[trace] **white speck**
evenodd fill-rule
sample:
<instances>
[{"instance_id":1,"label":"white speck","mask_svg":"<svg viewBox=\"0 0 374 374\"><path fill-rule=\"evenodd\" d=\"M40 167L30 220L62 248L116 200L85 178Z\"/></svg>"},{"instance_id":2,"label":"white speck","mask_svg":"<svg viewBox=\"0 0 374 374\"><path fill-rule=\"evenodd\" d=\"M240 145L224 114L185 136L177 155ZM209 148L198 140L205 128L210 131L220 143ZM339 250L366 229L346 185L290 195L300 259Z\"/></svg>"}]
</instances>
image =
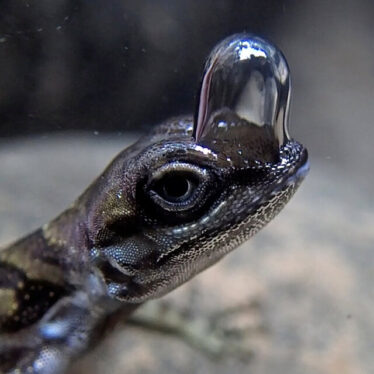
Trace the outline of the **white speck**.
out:
<instances>
[{"instance_id":1,"label":"white speck","mask_svg":"<svg viewBox=\"0 0 374 374\"><path fill-rule=\"evenodd\" d=\"M57 322L52 322L46 323L41 325L40 331L43 337L45 337L49 339L57 339L63 337L67 333L69 325L65 322L59 321Z\"/></svg>"},{"instance_id":2,"label":"white speck","mask_svg":"<svg viewBox=\"0 0 374 374\"><path fill-rule=\"evenodd\" d=\"M252 203L255 203L259 201L260 199L260 197L259 196L255 196L252 200Z\"/></svg>"},{"instance_id":3,"label":"white speck","mask_svg":"<svg viewBox=\"0 0 374 374\"><path fill-rule=\"evenodd\" d=\"M261 49L261 47L255 44L251 44L247 41L244 41L240 43L241 44L237 47L237 51L239 55L240 60L246 60L251 59L252 55L254 57L261 57L265 58L267 57L265 52Z\"/></svg>"},{"instance_id":4,"label":"white speck","mask_svg":"<svg viewBox=\"0 0 374 374\"><path fill-rule=\"evenodd\" d=\"M95 131L93 132L95 136L99 135L99 131Z\"/></svg>"},{"instance_id":5,"label":"white speck","mask_svg":"<svg viewBox=\"0 0 374 374\"><path fill-rule=\"evenodd\" d=\"M211 215L214 216L221 210L225 207L226 203L225 200L224 202L222 202L212 211Z\"/></svg>"},{"instance_id":6,"label":"white speck","mask_svg":"<svg viewBox=\"0 0 374 374\"><path fill-rule=\"evenodd\" d=\"M196 149L198 152L202 152L203 154L207 155L211 154L209 155L215 156L216 159L218 157L213 153L212 152L212 151L207 148L197 145L196 148Z\"/></svg>"},{"instance_id":7,"label":"white speck","mask_svg":"<svg viewBox=\"0 0 374 374\"><path fill-rule=\"evenodd\" d=\"M141 52L146 53L146 49L144 47L143 49L142 47Z\"/></svg>"},{"instance_id":8,"label":"white speck","mask_svg":"<svg viewBox=\"0 0 374 374\"><path fill-rule=\"evenodd\" d=\"M218 124L218 128L223 128L227 129L227 123L223 121L220 121Z\"/></svg>"},{"instance_id":9,"label":"white speck","mask_svg":"<svg viewBox=\"0 0 374 374\"><path fill-rule=\"evenodd\" d=\"M39 28L38 27L37 32L42 32L43 30L43 28Z\"/></svg>"},{"instance_id":10,"label":"white speck","mask_svg":"<svg viewBox=\"0 0 374 374\"><path fill-rule=\"evenodd\" d=\"M100 254L100 253L98 249L94 247L90 252L90 257L93 259L98 258Z\"/></svg>"},{"instance_id":11,"label":"white speck","mask_svg":"<svg viewBox=\"0 0 374 374\"><path fill-rule=\"evenodd\" d=\"M209 220L209 216L206 216L200 220L200 223L203 224L207 223Z\"/></svg>"},{"instance_id":12,"label":"white speck","mask_svg":"<svg viewBox=\"0 0 374 374\"><path fill-rule=\"evenodd\" d=\"M173 230L173 234L177 235L182 233L184 231L180 228L176 228L174 229Z\"/></svg>"},{"instance_id":13,"label":"white speck","mask_svg":"<svg viewBox=\"0 0 374 374\"><path fill-rule=\"evenodd\" d=\"M5 37L0 37L0 43L3 43L7 41L7 38Z\"/></svg>"},{"instance_id":14,"label":"white speck","mask_svg":"<svg viewBox=\"0 0 374 374\"><path fill-rule=\"evenodd\" d=\"M56 27L56 30L59 31L62 29L62 25L61 27L60 25Z\"/></svg>"}]
</instances>

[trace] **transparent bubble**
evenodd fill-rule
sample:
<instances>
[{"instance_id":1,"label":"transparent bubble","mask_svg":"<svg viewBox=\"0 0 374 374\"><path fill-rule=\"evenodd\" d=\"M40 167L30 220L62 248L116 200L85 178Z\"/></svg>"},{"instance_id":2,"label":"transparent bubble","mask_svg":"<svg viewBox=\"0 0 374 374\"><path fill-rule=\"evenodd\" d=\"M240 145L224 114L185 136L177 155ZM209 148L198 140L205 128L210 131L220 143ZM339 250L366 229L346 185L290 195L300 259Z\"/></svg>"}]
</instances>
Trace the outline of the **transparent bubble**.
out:
<instances>
[{"instance_id":1,"label":"transparent bubble","mask_svg":"<svg viewBox=\"0 0 374 374\"><path fill-rule=\"evenodd\" d=\"M288 129L288 114L290 91L290 79L288 65L282 53L274 46L261 38L247 34L238 34L224 40L214 48L209 57L206 64L199 95L194 127L194 137L199 144L206 145L230 155L238 160L268 162L276 161L279 153L279 147L289 140Z\"/></svg>"}]
</instances>

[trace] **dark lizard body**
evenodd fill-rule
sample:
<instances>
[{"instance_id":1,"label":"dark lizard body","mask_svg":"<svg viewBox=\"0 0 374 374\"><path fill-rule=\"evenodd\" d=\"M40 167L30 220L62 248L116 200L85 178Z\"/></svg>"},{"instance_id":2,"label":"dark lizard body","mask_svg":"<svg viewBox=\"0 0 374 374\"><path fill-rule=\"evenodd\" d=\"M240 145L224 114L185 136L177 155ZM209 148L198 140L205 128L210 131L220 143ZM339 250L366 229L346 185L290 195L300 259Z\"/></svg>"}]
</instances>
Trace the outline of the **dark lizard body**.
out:
<instances>
[{"instance_id":1,"label":"dark lizard body","mask_svg":"<svg viewBox=\"0 0 374 374\"><path fill-rule=\"evenodd\" d=\"M287 128L289 81L287 65L282 55L271 45L261 39L245 35L239 35L224 41L214 49L208 61L202 83L196 118L174 118L156 127L150 134L120 153L73 205L51 222L0 252L0 373L62 373L72 360L99 340L111 320L131 314L142 302L164 295L214 263L253 235L275 216L290 199L307 171L307 154L303 146L289 138Z\"/></svg>"}]
</instances>

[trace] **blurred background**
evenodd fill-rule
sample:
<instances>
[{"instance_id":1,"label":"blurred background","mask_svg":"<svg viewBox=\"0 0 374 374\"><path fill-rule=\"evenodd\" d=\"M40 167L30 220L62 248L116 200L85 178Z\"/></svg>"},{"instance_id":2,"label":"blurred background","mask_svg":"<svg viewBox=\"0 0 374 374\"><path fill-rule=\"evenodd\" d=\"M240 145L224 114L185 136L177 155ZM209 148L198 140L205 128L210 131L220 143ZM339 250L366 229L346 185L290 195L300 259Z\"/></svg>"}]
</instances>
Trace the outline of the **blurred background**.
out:
<instances>
[{"instance_id":1,"label":"blurred background","mask_svg":"<svg viewBox=\"0 0 374 374\"><path fill-rule=\"evenodd\" d=\"M309 147L312 171L291 203L267 228L220 263L164 299L159 306L176 308L187 315L192 325L200 318L210 321L215 313L226 312L221 326L202 331L203 335L216 334L225 344L227 352L212 357L178 339L129 327L121 328L96 351L77 364L71 373L253 373L258 374L297 373L356 374L374 372L374 258L373 243L374 119L374 3L369 0L262 0L177 0L53 0L2 0L0 4L0 246L37 227L64 209L119 151L152 126L173 115L192 113L195 107L195 95L205 58L216 43L232 33L249 31L269 39L282 49L291 68L293 88L291 112L291 135Z\"/></svg>"}]
</instances>

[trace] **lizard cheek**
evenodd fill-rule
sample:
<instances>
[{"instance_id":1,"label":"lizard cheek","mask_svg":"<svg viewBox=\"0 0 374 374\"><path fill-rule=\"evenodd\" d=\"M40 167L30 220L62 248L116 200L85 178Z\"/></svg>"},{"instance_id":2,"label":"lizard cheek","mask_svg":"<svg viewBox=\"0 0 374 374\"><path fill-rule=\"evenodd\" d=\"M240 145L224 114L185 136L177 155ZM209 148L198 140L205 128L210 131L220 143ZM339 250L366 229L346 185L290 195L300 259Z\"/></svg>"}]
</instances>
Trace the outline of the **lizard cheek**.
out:
<instances>
[{"instance_id":1,"label":"lizard cheek","mask_svg":"<svg viewBox=\"0 0 374 374\"><path fill-rule=\"evenodd\" d=\"M235 163L245 160L249 162L278 162L279 148L289 140L287 124L290 92L290 81L288 65L282 53L274 46L261 38L245 34L239 34L224 40L213 50L207 61L201 85L197 111L195 116L194 133L195 140L200 144L227 155Z\"/></svg>"}]
</instances>

